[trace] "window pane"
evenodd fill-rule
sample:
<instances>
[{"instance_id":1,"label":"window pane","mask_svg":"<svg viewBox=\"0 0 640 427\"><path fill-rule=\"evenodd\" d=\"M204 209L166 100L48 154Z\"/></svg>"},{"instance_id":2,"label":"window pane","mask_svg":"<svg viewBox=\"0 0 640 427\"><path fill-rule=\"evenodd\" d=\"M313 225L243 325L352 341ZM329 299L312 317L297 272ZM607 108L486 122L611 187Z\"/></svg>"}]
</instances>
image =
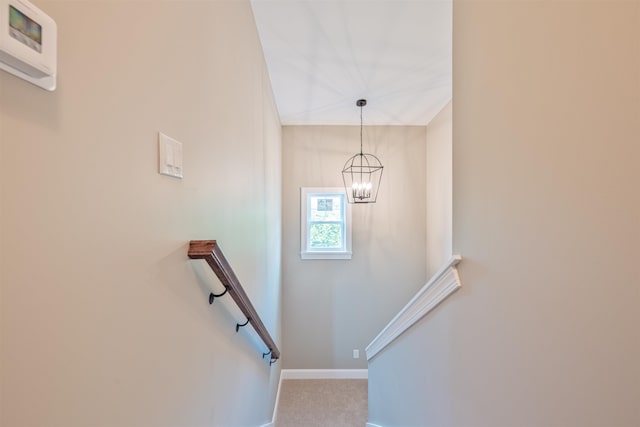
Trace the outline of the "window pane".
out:
<instances>
[{"instance_id":1,"label":"window pane","mask_svg":"<svg viewBox=\"0 0 640 427\"><path fill-rule=\"evenodd\" d=\"M343 245L342 242L342 224L314 223L309 226L309 245L310 249L341 249Z\"/></svg>"},{"instance_id":2,"label":"window pane","mask_svg":"<svg viewBox=\"0 0 640 427\"><path fill-rule=\"evenodd\" d=\"M339 195L312 195L310 198L310 221L342 221L342 197Z\"/></svg>"}]
</instances>

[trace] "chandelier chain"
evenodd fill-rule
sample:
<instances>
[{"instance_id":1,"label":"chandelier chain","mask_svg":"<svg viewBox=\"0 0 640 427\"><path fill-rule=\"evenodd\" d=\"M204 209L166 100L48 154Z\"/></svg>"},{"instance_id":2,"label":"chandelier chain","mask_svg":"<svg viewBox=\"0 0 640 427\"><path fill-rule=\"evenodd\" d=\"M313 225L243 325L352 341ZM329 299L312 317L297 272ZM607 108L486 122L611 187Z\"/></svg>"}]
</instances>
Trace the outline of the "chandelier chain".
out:
<instances>
[{"instance_id":1,"label":"chandelier chain","mask_svg":"<svg viewBox=\"0 0 640 427\"><path fill-rule=\"evenodd\" d=\"M360 114L361 122L360 133L361 149L360 153L362 156L363 152L363 107L364 106L360 105L360 110L361 108Z\"/></svg>"}]
</instances>

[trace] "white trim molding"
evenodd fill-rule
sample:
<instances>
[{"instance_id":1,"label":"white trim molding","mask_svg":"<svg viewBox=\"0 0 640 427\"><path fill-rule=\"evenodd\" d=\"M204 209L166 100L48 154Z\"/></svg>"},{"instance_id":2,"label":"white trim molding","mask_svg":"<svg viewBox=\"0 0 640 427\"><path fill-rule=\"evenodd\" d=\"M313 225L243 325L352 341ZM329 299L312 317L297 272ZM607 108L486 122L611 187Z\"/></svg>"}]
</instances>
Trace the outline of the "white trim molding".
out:
<instances>
[{"instance_id":1,"label":"white trim molding","mask_svg":"<svg viewBox=\"0 0 640 427\"><path fill-rule=\"evenodd\" d=\"M305 260L322 259L327 259L350 260L352 257L352 217L351 204L348 203L348 198L344 187L300 187L301 243L301 259ZM337 195L340 199L342 217L341 221L334 221L333 224L340 224L344 233L342 241L342 247L338 250L318 250L314 251L310 250L308 239L309 225L313 222L311 219L311 196L324 196L327 198L333 198ZM318 220L317 222L325 222Z\"/></svg>"},{"instance_id":2,"label":"white trim molding","mask_svg":"<svg viewBox=\"0 0 640 427\"><path fill-rule=\"evenodd\" d=\"M366 425L366 427L383 427L372 423L367 422Z\"/></svg>"},{"instance_id":3,"label":"white trim molding","mask_svg":"<svg viewBox=\"0 0 640 427\"><path fill-rule=\"evenodd\" d=\"M453 255L428 282L372 341L366 348L366 352L367 360L370 360L408 329L416 323L451 294L461 287L461 283L458 272L455 266L463 259L460 255Z\"/></svg>"},{"instance_id":4,"label":"white trim molding","mask_svg":"<svg viewBox=\"0 0 640 427\"><path fill-rule=\"evenodd\" d=\"M260 427L271 427L275 426L275 425L279 403L280 396L283 377L282 374L282 369L279 376L276 396L275 403L273 411L272 419L271 423L266 424Z\"/></svg>"},{"instance_id":5,"label":"white trim molding","mask_svg":"<svg viewBox=\"0 0 640 427\"><path fill-rule=\"evenodd\" d=\"M281 369L281 380L294 379L368 379L368 369Z\"/></svg>"}]
</instances>

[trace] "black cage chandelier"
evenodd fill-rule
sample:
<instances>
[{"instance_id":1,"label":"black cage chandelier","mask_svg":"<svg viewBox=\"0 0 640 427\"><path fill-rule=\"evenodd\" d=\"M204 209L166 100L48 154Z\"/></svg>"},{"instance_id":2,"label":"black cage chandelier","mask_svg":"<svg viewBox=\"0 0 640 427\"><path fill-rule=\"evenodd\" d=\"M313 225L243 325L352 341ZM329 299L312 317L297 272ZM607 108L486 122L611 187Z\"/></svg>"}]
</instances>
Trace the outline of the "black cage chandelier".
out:
<instances>
[{"instance_id":1,"label":"black cage chandelier","mask_svg":"<svg viewBox=\"0 0 640 427\"><path fill-rule=\"evenodd\" d=\"M376 201L379 187L383 170L383 166L378 158L372 154L363 153L363 130L362 109L368 102L364 99L360 99L355 103L360 109L360 153L353 156L346 162L342 171L343 180L349 204L360 203L375 203Z\"/></svg>"}]
</instances>

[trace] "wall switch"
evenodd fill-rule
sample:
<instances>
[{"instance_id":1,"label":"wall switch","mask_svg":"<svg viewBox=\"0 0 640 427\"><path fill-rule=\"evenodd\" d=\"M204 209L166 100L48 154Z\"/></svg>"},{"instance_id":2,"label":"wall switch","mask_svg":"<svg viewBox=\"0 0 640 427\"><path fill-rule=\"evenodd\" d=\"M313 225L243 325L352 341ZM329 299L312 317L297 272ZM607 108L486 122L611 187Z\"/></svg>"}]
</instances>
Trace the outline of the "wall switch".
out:
<instances>
[{"instance_id":1,"label":"wall switch","mask_svg":"<svg viewBox=\"0 0 640 427\"><path fill-rule=\"evenodd\" d=\"M183 178L182 162L183 158L182 143L179 142L160 132L159 133L159 173L161 174L179 178Z\"/></svg>"},{"instance_id":2,"label":"wall switch","mask_svg":"<svg viewBox=\"0 0 640 427\"><path fill-rule=\"evenodd\" d=\"M353 357L354 359L358 359L359 357L359 351L358 349L354 349L353 352Z\"/></svg>"}]
</instances>

